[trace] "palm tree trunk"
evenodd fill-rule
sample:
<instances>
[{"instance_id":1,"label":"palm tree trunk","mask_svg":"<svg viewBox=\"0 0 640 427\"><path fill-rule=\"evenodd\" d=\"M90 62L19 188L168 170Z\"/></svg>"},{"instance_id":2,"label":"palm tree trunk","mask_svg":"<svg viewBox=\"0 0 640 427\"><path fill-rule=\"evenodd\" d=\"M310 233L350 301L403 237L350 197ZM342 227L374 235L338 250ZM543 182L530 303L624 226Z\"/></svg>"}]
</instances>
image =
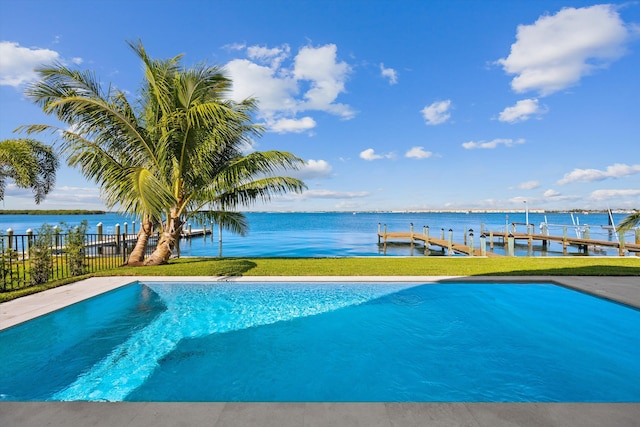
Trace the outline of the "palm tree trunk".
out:
<instances>
[{"instance_id":1,"label":"palm tree trunk","mask_svg":"<svg viewBox=\"0 0 640 427\"><path fill-rule=\"evenodd\" d=\"M183 224L178 216L172 216L169 221L168 226L162 233L156 248L149 258L143 264L148 266L166 264L169 260L173 252L173 249L180 236Z\"/></svg>"},{"instance_id":2,"label":"palm tree trunk","mask_svg":"<svg viewBox=\"0 0 640 427\"><path fill-rule=\"evenodd\" d=\"M152 233L152 224L150 219L146 214L142 221L141 228L137 236L137 240L135 246L130 255L125 265L132 266L138 266L143 264L145 251L148 244L148 240Z\"/></svg>"}]
</instances>

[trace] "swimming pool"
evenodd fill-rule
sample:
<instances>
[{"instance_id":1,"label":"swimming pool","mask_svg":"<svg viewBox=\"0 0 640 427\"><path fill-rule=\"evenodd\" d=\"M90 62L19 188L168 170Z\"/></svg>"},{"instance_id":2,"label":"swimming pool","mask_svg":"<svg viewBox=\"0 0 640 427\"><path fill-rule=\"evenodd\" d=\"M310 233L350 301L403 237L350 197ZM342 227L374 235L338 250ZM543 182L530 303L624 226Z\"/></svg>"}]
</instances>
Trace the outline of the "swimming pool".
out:
<instances>
[{"instance_id":1,"label":"swimming pool","mask_svg":"<svg viewBox=\"0 0 640 427\"><path fill-rule=\"evenodd\" d=\"M0 400L213 401L341 401L602 402L631 402L640 400L640 311L552 284L378 283L135 283L0 332L0 361L4 370L0 383Z\"/></svg>"}]
</instances>

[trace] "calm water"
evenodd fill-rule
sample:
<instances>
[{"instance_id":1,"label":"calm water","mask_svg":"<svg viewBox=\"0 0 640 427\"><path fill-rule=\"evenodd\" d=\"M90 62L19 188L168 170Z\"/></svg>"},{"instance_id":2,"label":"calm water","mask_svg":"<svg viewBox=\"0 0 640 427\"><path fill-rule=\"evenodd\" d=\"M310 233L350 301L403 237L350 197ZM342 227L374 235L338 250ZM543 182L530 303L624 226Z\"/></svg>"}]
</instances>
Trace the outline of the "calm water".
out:
<instances>
[{"instance_id":1,"label":"calm water","mask_svg":"<svg viewBox=\"0 0 640 427\"><path fill-rule=\"evenodd\" d=\"M640 311L550 284L434 284L402 283L382 284L316 283L278 284L256 283L153 283L131 285L26 323L0 333L0 363L4 369L0 381L0 400L214 401L323 401L632 402L640 401Z\"/></svg>"},{"instance_id":2,"label":"calm water","mask_svg":"<svg viewBox=\"0 0 640 427\"><path fill-rule=\"evenodd\" d=\"M429 226L430 235L439 238L444 228L446 237L452 228L454 241L462 242L465 230L474 229L474 242L478 247L481 225L485 230L504 231L506 223L516 222L525 223L525 213L354 213L247 213L250 231L246 237L239 237L224 230L220 246L218 231L206 238L199 238L181 241L181 256L212 256L323 257L397 255L402 256L423 255L424 250L418 247L412 249L409 244L388 245L385 252L377 243L378 224L390 231L409 231L410 223L414 223L414 231L421 233L424 226ZM0 230L13 229L16 234L24 233L30 228L36 230L44 223L55 225L64 222L70 225L77 225L84 219L88 220L90 233L95 232L97 223L102 222L105 233L113 233L115 224L120 224L122 233L126 221L130 233L134 227L132 218L110 213L102 215L79 216L75 215L46 216L34 215L0 215ZM611 236L600 226L608 223L607 214L574 215L574 220L582 225L591 224L591 237L606 240ZM571 214L543 214L529 213L529 222L535 224L538 232L538 225L546 220L550 224L572 225ZM545 253L541 251L540 243L530 255L562 255L562 246L553 242ZM562 235L562 228L558 226L549 226L550 234ZM516 255L527 255L527 246L516 246ZM610 250L595 255L616 255L618 251ZM614 221L618 222L626 215L614 214ZM568 235L575 236L575 229L569 226ZM193 229L202 228L202 224L192 224ZM577 253L577 249L570 248L569 253ZM518 231L525 232L524 226L520 225ZM629 235L626 241L633 241L633 236ZM139 222L134 226L139 229Z\"/></svg>"}]
</instances>

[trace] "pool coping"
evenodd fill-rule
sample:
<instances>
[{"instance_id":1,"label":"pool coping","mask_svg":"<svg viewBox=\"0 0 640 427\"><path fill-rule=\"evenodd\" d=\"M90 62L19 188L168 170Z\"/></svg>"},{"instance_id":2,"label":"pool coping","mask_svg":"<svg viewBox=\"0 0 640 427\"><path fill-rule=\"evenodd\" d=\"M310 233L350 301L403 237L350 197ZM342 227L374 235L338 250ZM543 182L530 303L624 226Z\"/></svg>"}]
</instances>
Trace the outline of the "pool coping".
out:
<instances>
[{"instance_id":1,"label":"pool coping","mask_svg":"<svg viewBox=\"0 0 640 427\"><path fill-rule=\"evenodd\" d=\"M392 426L401 427L430 425L445 426L499 427L506 426L637 426L640 418L640 402L624 403L486 403L460 402L424 403L344 403L322 402L317 403L207 402L112 402L0 402L0 425L23 426L43 425L52 426L82 425L101 426L115 425L137 427L160 425L261 426ZM134 282L169 281L236 281L240 282L263 281L291 281L326 282L339 281L362 282L397 282L540 283L552 283L635 307L640 309L640 285L637 277L597 276L308 276L231 277L211 276L178 277L172 276L121 276L117 277L92 278L0 304L0 330L7 328L58 309Z\"/></svg>"}]
</instances>

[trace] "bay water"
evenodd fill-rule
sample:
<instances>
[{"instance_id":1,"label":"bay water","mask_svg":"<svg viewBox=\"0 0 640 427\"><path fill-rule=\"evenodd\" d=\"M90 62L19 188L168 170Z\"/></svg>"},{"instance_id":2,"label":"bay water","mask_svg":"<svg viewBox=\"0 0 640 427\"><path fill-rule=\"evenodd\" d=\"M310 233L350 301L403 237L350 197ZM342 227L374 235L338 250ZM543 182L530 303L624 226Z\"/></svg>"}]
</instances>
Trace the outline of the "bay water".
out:
<instances>
[{"instance_id":1,"label":"bay water","mask_svg":"<svg viewBox=\"0 0 640 427\"><path fill-rule=\"evenodd\" d=\"M451 228L454 242L463 242L464 234L473 229L475 247L479 245L480 231L503 231L514 222L519 224L516 231L525 232L525 212L246 212L250 230L246 236L237 236L223 229L221 237L217 225L213 225L213 233L206 236L180 240L180 256L275 257L340 257L363 256L424 256L425 250L419 243L413 246L406 242L389 243L385 246L378 244L377 230L408 232L413 224L414 233L423 233L424 227L428 226L430 237L440 238L444 234L447 239ZM79 225L83 220L88 220L88 233L95 233L97 224L102 222L104 233L113 233L118 223L123 233L126 222L129 234L139 230L139 219L116 213L89 215L0 215L0 234L6 234L7 229L12 229L14 234L25 234L29 228L35 232L45 223L54 226L63 223L69 226ZM607 213L550 213L528 212L529 223L535 225L535 232L540 233L540 223L549 223L549 234L562 236L564 224L570 237L576 237L577 223L582 228L589 224L591 239L608 240L616 238L605 228L609 219ZM561 243L552 243L543 251L538 241L530 251L524 242L516 244L516 255L549 256L562 255ZM591 251L589 255L617 255L617 249ZM614 213L613 217L616 224L627 215ZM192 223L192 229L202 229L204 224ZM577 248L569 248L569 254L578 254ZM496 246L495 253L504 253L501 247ZM634 237L628 234L627 241L632 242ZM205 224L208 230L212 230L212 224ZM437 251L430 254L435 255L441 252Z\"/></svg>"}]
</instances>

